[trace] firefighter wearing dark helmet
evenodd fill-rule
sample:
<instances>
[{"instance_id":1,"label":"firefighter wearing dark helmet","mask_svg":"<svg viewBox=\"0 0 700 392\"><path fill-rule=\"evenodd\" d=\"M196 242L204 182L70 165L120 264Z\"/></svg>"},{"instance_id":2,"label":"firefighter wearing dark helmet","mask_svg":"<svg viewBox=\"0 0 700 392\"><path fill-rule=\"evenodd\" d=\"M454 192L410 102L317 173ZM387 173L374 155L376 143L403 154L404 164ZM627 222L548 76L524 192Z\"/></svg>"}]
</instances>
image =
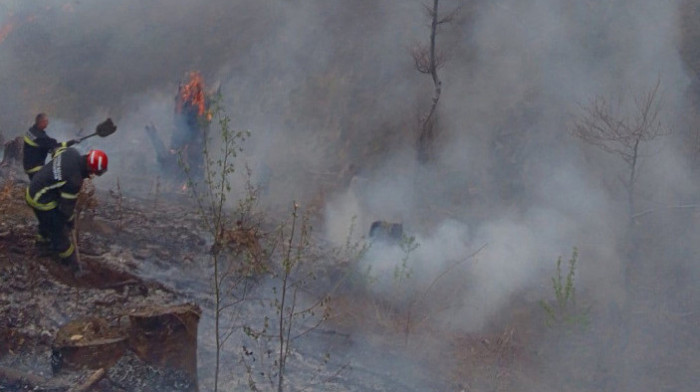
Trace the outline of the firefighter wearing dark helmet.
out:
<instances>
[{"instance_id":1,"label":"firefighter wearing dark helmet","mask_svg":"<svg viewBox=\"0 0 700 392\"><path fill-rule=\"evenodd\" d=\"M57 253L62 263L75 271L79 268L75 252L75 245L71 242L68 232L73 227L75 204L84 179L94 174L101 175L107 171L107 156L102 150L91 150L87 155L82 155L74 148L67 148L58 154L34 175L26 192L26 202L34 211L39 223L37 241L37 245L50 245L52 250Z\"/></svg>"},{"instance_id":2,"label":"firefighter wearing dark helmet","mask_svg":"<svg viewBox=\"0 0 700 392\"><path fill-rule=\"evenodd\" d=\"M42 112L36 116L34 125L28 129L24 137L23 156L23 166L25 171L31 180L34 175L43 167L49 152L55 152L60 149L69 147L77 142L73 140L60 143L46 134L45 130L49 122L48 115Z\"/></svg>"}]
</instances>

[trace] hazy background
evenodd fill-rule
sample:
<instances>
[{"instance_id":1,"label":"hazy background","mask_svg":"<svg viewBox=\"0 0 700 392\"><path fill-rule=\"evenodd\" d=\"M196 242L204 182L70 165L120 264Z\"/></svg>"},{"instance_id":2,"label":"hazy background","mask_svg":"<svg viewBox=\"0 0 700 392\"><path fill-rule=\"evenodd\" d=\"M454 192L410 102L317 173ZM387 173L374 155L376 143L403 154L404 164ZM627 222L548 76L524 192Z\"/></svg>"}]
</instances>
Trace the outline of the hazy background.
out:
<instances>
[{"instance_id":1,"label":"hazy background","mask_svg":"<svg viewBox=\"0 0 700 392\"><path fill-rule=\"evenodd\" d=\"M439 106L438 155L430 165L417 165L414 150L420 116L427 112L432 94L432 81L415 70L410 48L428 41L428 21L421 1L391 0L237 0L63 1L3 0L0 5L0 130L6 138L22 134L40 110L51 115L50 131L60 139L71 138L80 127L89 130L109 115L120 129L107 139L93 138L81 148L100 147L110 155L110 171L97 186L112 187L118 178L125 189L147 195L160 175L143 126L154 122L167 144L178 83L188 70L199 70L211 88L220 87L234 127L252 132L243 154L256 182L265 168L270 186L261 203L272 212L286 207L297 199L321 211L323 236L339 245L345 242L354 223L354 240L361 240L373 220L401 221L420 246L408 257L412 287L419 293L455 264L457 272L444 281L458 288L445 298L446 310L434 312L434 321L472 333L489 327L521 292L533 302L550 292L549 281L557 256L568 257L575 245L581 253L577 289L601 307L627 306L621 264L634 254L640 266L666 265L675 272L657 287L674 286L697 304L694 288L677 284L676 274L698 277L694 207L685 209L678 219L667 216L670 206L693 205L697 199L697 124L694 106L696 77L700 56L695 56L697 1L584 1L544 0L440 1L441 12L463 6L452 23L441 26L437 44L448 60L439 72L444 86ZM627 225L626 196L619 177L628 175L621 159L582 143L571 135L571 120L593 97L602 96L628 110L635 99L659 82L662 122L672 133L643 146L638 185L638 211L655 210L654 223L642 221L633 233ZM373 246L365 259L380 283L371 288L377 296L391 297L394 266L403 256L398 248ZM640 238L653 250L630 252ZM628 379L636 367L626 362L621 378ZM665 290L659 289L653 302L666 303Z\"/></svg>"}]
</instances>

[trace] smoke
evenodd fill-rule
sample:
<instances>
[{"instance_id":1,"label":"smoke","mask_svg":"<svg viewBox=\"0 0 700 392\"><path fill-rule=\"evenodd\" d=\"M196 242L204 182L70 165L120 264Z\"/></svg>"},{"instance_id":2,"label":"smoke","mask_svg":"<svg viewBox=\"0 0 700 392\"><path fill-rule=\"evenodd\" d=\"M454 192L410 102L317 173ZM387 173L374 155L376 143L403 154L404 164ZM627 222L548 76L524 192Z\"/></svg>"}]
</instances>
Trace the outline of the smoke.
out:
<instances>
[{"instance_id":1,"label":"smoke","mask_svg":"<svg viewBox=\"0 0 700 392\"><path fill-rule=\"evenodd\" d=\"M629 168L617 154L608 154L571 136L571 121L594 97L606 97L625 119L635 115L635 101L660 82L661 123L669 133L640 147L637 212L664 215L675 205L693 202L697 187L687 155L683 153L686 101L690 80L677 50L679 33L679 2L572 2L551 1L485 1L471 9L470 23L444 27L439 38L456 46L447 48L457 54L471 53L457 61L453 56L440 72L444 88L439 108L441 150L438 161L428 168L416 167L410 155L397 153L385 166L368 175L363 191L351 188L329 201L326 219L331 238L342 244L341 223L355 215L366 230L373 220L403 221L420 246L408 259L408 268L416 272L395 301L398 306L407 298L423 297L430 282L461 284L460 304L443 313L438 309L447 297L435 297L434 318L469 331L479 331L493 324L522 292L531 304L552 295L550 279L558 256L566 260L576 246L581 254L576 277L577 287L589 301L605 309L625 307L625 263L632 263L637 271L670 258L687 268L684 258L662 253L648 258L629 250L643 244L629 239L650 236L646 227L628 231L626 190L620 180L629 174ZM363 260L362 268L371 267L378 282L377 297L391 300L396 296L396 270L404 257L399 248L372 247ZM473 260L445 278L441 273L479 249ZM653 244L662 247L677 240L657 232ZM639 372L627 367L619 378L629 379ZM429 85L421 94L431 96Z\"/></svg>"},{"instance_id":2,"label":"smoke","mask_svg":"<svg viewBox=\"0 0 700 392\"><path fill-rule=\"evenodd\" d=\"M656 211L692 201L697 190L684 136L689 78L678 52L681 14L678 1L636 1L576 2L553 0L440 1L441 13L463 5L455 21L440 26L437 42L447 61L439 72L442 81L436 161L427 166L416 165L413 150L419 122L432 100L432 80L415 70L409 48L429 40L428 20L420 2L231 0L90 2L9 0L0 5L0 78L4 94L0 101L0 128L5 136L19 135L38 111L49 112L55 137L71 139L78 128L89 130L110 115L120 128L110 139L92 138L84 147L103 147L110 155L110 173L99 180L112 187L118 177L130 189L152 190L154 178L161 175L143 127L155 123L163 141L169 140L177 84L187 70L200 70L210 87L220 87L233 128L252 132L241 157L252 169L253 183L266 183L263 205L273 209L297 199L324 210L323 234L335 244L364 240L373 220L400 221L419 246L407 254L396 246L373 245L361 263L375 274L374 294L385 297L396 283L394 273L404 258L411 273L408 296L434 298L430 287L464 284L451 301L449 315L436 311L436 318L471 332L484 329L508 307L513 297L527 290L546 295L555 260L578 247L581 258L576 284L598 302L622 302L623 261L628 257L626 196L619 178L627 175L625 162L571 136L571 119L596 96L605 97L625 114L633 116L634 100L660 82L662 122L672 133L643 146L639 169L639 211ZM237 176L233 186L240 195L247 179Z\"/></svg>"}]
</instances>

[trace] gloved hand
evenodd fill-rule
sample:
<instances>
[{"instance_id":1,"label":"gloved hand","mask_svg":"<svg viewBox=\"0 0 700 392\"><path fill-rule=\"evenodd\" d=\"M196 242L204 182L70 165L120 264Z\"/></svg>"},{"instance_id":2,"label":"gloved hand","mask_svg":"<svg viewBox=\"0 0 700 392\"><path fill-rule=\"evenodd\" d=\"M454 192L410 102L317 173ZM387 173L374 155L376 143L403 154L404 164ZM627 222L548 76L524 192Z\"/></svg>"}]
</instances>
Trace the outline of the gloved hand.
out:
<instances>
[{"instance_id":1,"label":"gloved hand","mask_svg":"<svg viewBox=\"0 0 700 392\"><path fill-rule=\"evenodd\" d=\"M69 147L79 142L77 139L71 139L73 140L69 140L66 142L66 146Z\"/></svg>"}]
</instances>

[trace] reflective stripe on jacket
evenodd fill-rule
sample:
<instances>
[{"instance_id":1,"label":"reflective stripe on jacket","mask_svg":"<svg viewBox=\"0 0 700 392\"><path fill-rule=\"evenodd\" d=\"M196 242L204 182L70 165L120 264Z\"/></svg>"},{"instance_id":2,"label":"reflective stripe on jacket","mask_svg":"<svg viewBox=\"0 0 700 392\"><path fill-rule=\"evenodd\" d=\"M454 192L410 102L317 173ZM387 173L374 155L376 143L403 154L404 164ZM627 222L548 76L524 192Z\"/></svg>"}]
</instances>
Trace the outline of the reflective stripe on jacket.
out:
<instances>
[{"instance_id":1,"label":"reflective stripe on jacket","mask_svg":"<svg viewBox=\"0 0 700 392\"><path fill-rule=\"evenodd\" d=\"M27 203L37 210L46 211L57 208L67 220L71 219L83 179L88 177L87 169L84 156L81 156L75 148L67 148L39 170L33 177L27 190L26 197Z\"/></svg>"},{"instance_id":2,"label":"reflective stripe on jacket","mask_svg":"<svg viewBox=\"0 0 700 392\"><path fill-rule=\"evenodd\" d=\"M35 126L31 126L24 136L23 163L24 170L28 174L36 173L43 167L49 152L58 148L67 146L67 142L59 143L54 139L48 136L45 131L39 129Z\"/></svg>"}]
</instances>

